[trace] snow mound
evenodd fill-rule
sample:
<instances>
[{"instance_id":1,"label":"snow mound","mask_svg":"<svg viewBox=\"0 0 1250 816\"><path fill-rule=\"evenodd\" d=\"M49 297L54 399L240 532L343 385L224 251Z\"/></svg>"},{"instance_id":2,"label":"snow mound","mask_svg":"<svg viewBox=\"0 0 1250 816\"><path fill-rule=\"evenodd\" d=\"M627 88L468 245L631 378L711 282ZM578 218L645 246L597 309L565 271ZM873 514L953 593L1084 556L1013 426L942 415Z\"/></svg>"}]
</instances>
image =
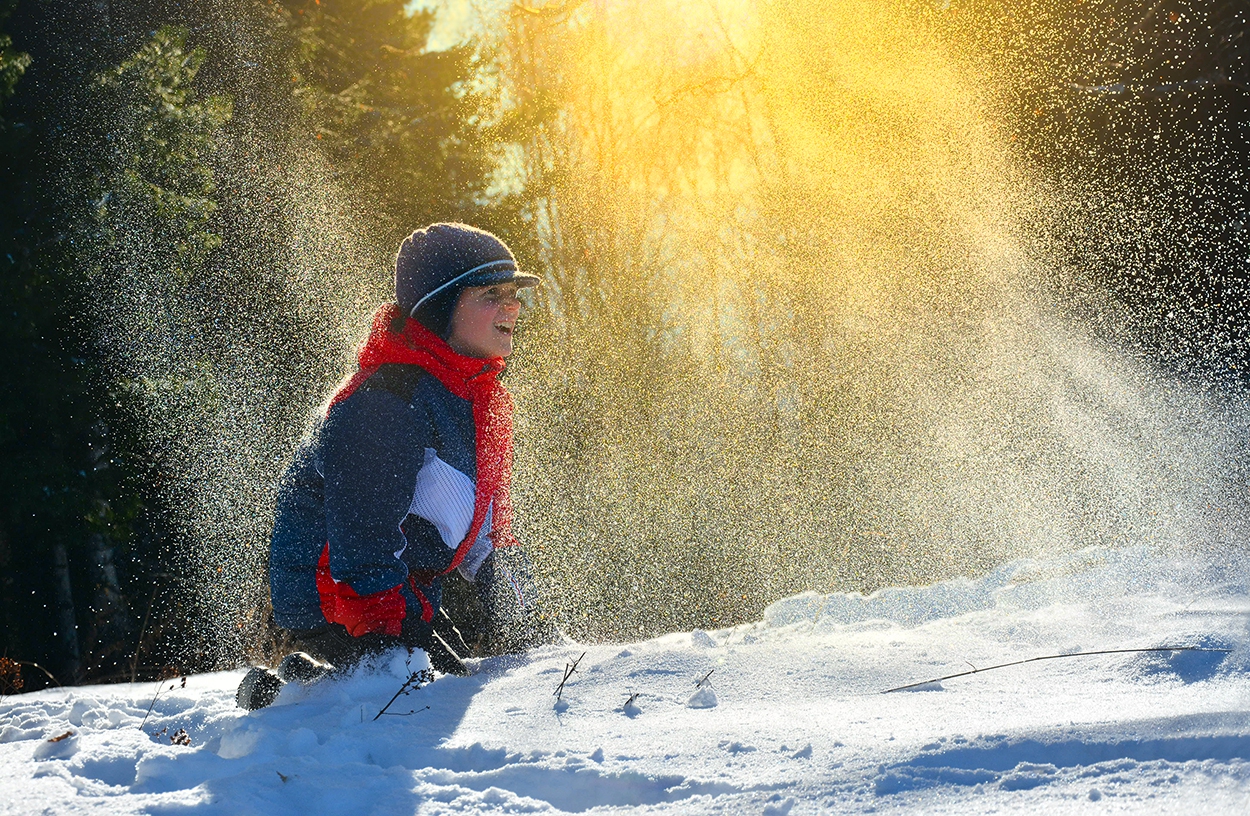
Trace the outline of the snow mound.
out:
<instances>
[{"instance_id":1,"label":"snow mound","mask_svg":"<svg viewBox=\"0 0 1250 816\"><path fill-rule=\"evenodd\" d=\"M822 594L808 592L770 604L763 612L763 622L773 628L804 624L838 628L871 622L911 627L979 612L1035 610L1061 603L1071 603L1093 598L1105 601L1161 591L1183 592L1217 587L1232 593L1246 594L1250 567L1244 554L1226 554L1224 564L1196 557L1188 559L1161 559L1145 547L1117 549L1097 547L1045 561L1026 559L1010 562L977 579L961 577L926 586L885 588L866 596L858 592Z\"/></svg>"},{"instance_id":2,"label":"snow mound","mask_svg":"<svg viewBox=\"0 0 1250 816\"><path fill-rule=\"evenodd\" d=\"M717 706L719 701L715 692L711 685L705 683L696 690L688 699L686 705L688 708L697 709L713 708Z\"/></svg>"},{"instance_id":3,"label":"snow mound","mask_svg":"<svg viewBox=\"0 0 1250 816\"><path fill-rule=\"evenodd\" d=\"M387 704L425 657L399 652L310 687L286 686L272 707L249 713L235 707L233 696L243 670L190 677L187 681L47 690L0 700L0 814L53 813L139 814L201 809L213 813L313 814L596 813L1026 812L1073 813L1093 801L1113 810L1241 814L1250 802L1250 686L1246 557L1238 553L1166 557L1141 549L1097 549L1055 559L1012 562L981 578L888 589L870 595L809 593L772 604L760 623L712 632L677 633L637 643L549 646L523 656L474 661L472 677L442 677ZM1035 657L1089 651L1183 645L1222 650L1105 654L1032 662ZM925 680L1015 661L1031 661L924 685ZM941 693L880 694L909 683ZM567 667L581 656L578 666L552 704Z\"/></svg>"}]
</instances>

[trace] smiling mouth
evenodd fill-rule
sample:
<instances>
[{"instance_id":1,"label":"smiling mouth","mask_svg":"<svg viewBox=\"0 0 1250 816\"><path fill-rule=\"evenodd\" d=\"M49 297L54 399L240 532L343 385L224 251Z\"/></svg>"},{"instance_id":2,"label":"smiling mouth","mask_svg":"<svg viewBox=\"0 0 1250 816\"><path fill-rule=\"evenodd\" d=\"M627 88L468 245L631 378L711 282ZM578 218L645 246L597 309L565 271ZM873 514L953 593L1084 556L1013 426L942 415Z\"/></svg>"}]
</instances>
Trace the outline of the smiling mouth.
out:
<instances>
[{"instance_id":1,"label":"smiling mouth","mask_svg":"<svg viewBox=\"0 0 1250 816\"><path fill-rule=\"evenodd\" d=\"M513 334L514 328L513 326L502 324L494 326L497 330L509 336Z\"/></svg>"}]
</instances>

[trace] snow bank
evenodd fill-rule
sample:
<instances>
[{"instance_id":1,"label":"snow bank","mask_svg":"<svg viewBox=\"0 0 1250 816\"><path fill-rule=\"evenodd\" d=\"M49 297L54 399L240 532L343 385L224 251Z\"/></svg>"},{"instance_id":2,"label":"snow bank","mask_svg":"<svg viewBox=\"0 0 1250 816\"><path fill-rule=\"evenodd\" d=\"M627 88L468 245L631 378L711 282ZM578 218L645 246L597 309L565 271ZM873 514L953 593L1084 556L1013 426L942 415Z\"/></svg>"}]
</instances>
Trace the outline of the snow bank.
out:
<instances>
[{"instance_id":1,"label":"snow bank","mask_svg":"<svg viewBox=\"0 0 1250 816\"><path fill-rule=\"evenodd\" d=\"M1005 613L1044 608L1057 604L1096 600L1103 603L1134 597L1143 599L1162 592L1172 595L1221 593L1244 596L1250 583L1250 562L1240 553L1222 553L1218 558L1200 557L1161 559L1145 548L1116 549L1097 547L1043 561L1027 559L1008 563L977 579L958 578L927 586L886 588L866 596L860 593L834 593L825 595L809 592L768 605L762 618L769 627L783 627L801 623L833 628L874 621L910 627L990 609Z\"/></svg>"},{"instance_id":2,"label":"snow bank","mask_svg":"<svg viewBox=\"0 0 1250 816\"><path fill-rule=\"evenodd\" d=\"M148 684L74 688L10 697L0 703L0 814L55 813L389 814L607 812L983 812L998 809L1061 814L1111 806L1149 812L1244 813L1250 806L1250 675L1246 671L1247 561L1238 553L1167 558L1142 550L1095 550L1061 558L1010 563L983 577L857 594L803 595L774 603L759 623L716 631L673 634L640 643L551 646L517 658L478 661L470 678L444 677L399 699L389 714L374 718L424 657L398 654L307 689L287 686L273 707L248 714L233 707L233 693L242 671L191 677L185 683ZM1056 653L1165 644L1235 649L1234 653L1190 652L1103 655L1027 664L931 684L924 694L880 694L884 689L978 667ZM556 691L566 666L586 652L556 706Z\"/></svg>"}]
</instances>

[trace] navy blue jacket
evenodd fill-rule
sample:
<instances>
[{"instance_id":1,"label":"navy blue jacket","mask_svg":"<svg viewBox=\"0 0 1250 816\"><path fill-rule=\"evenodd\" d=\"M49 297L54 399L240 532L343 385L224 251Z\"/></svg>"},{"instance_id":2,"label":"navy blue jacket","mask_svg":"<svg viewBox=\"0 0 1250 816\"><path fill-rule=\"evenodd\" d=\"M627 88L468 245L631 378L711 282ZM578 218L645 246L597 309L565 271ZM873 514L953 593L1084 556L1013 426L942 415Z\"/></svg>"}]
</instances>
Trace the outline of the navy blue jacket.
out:
<instances>
[{"instance_id":1,"label":"navy blue jacket","mask_svg":"<svg viewBox=\"0 0 1250 816\"><path fill-rule=\"evenodd\" d=\"M450 393L437 379L416 365L384 365L318 423L299 449L280 483L270 553L271 598L276 623L288 629L312 629L326 625L316 585L316 565L328 541L331 575L364 596L405 584L410 571L425 575L445 572L467 530L466 516L471 516L476 475L475 432L471 403ZM532 599L527 598L528 574L522 581L492 553L489 541L483 534L460 567L461 574L476 582L489 616L507 618L525 613ZM437 578L424 594L437 611L442 584ZM409 616L422 614L415 596L405 587ZM520 572L528 573L528 560L521 555Z\"/></svg>"}]
</instances>

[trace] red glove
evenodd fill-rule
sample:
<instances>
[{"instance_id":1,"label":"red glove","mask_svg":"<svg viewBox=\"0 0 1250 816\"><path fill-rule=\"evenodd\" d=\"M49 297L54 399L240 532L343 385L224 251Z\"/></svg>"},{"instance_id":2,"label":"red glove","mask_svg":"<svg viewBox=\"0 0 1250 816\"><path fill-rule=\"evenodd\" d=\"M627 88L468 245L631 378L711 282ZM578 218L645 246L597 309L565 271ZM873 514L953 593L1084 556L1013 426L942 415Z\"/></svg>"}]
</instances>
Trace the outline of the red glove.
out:
<instances>
[{"instance_id":1,"label":"red glove","mask_svg":"<svg viewBox=\"0 0 1250 816\"><path fill-rule=\"evenodd\" d=\"M402 623L406 615L406 603L401 593L402 584L380 592L360 597L348 583L336 581L331 577L329 565L329 544L327 543L318 562L316 580L322 611L328 622L342 624L353 637L375 632L398 637L402 630Z\"/></svg>"}]
</instances>

